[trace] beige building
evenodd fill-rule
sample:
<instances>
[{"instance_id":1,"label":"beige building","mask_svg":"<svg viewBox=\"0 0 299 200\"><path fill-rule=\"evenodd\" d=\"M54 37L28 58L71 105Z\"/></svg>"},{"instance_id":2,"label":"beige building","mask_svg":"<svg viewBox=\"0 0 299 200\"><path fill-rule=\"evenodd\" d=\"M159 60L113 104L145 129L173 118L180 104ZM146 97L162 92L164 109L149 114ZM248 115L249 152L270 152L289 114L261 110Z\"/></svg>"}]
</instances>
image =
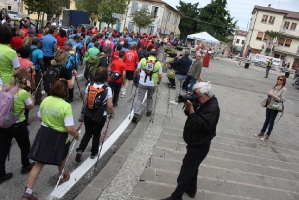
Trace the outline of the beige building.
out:
<instances>
[{"instance_id":1,"label":"beige building","mask_svg":"<svg viewBox=\"0 0 299 200\"><path fill-rule=\"evenodd\" d=\"M233 43L236 48L236 49L238 52L242 50L241 49L245 42L245 39L247 32L243 30L237 29L234 36L233 41Z\"/></svg>"},{"instance_id":2,"label":"beige building","mask_svg":"<svg viewBox=\"0 0 299 200\"><path fill-rule=\"evenodd\" d=\"M139 32L139 27L135 25L130 16L132 14L138 10L142 9L146 9L155 16L154 22L146 28L142 28L140 31L142 33L152 34L158 32L162 34L169 34L172 32L174 32L175 37L179 37L180 31L178 27L179 25L181 14L174 8L161 0L131 0L128 6L128 10L126 15L122 21L114 26L115 29L122 32L124 28L127 27L129 31Z\"/></svg>"},{"instance_id":3,"label":"beige building","mask_svg":"<svg viewBox=\"0 0 299 200\"><path fill-rule=\"evenodd\" d=\"M252 12L252 16L248 34L245 40L246 54L250 46L252 50L251 53L256 54L260 53L263 45L266 46L267 36L265 33L268 29L269 31L273 30L282 34L281 38L277 39L277 41L273 41L273 50L271 53L273 57L278 58L282 58L283 55L286 55L286 58L292 68L295 69L299 68L299 12L290 11L272 8L270 4L269 7L255 6Z\"/></svg>"}]
</instances>

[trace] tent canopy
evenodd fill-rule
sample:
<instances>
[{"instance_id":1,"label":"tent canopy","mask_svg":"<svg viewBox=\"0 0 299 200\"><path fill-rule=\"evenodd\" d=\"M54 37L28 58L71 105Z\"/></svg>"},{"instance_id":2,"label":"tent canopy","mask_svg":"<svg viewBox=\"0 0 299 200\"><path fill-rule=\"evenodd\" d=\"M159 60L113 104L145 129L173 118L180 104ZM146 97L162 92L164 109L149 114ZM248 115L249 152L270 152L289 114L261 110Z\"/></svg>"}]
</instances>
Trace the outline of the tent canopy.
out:
<instances>
[{"instance_id":1,"label":"tent canopy","mask_svg":"<svg viewBox=\"0 0 299 200\"><path fill-rule=\"evenodd\" d=\"M188 39L193 39L200 40L211 43L217 44L221 43L219 41L206 32L199 32L201 33L192 34L187 36Z\"/></svg>"}]
</instances>

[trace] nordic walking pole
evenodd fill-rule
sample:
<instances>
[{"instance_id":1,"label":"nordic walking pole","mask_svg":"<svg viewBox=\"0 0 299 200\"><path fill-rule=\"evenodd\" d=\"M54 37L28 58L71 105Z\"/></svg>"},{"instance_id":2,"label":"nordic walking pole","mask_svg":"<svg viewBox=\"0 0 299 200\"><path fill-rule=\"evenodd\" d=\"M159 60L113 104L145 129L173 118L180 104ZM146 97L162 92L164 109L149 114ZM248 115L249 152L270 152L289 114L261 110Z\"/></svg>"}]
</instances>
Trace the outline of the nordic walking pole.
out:
<instances>
[{"instance_id":1,"label":"nordic walking pole","mask_svg":"<svg viewBox=\"0 0 299 200\"><path fill-rule=\"evenodd\" d=\"M157 103L158 89L159 88L157 84L156 88L157 86L156 96L155 100L155 104L153 113L152 117L151 121L152 119L152 123L153 123L155 112Z\"/></svg>"},{"instance_id":2,"label":"nordic walking pole","mask_svg":"<svg viewBox=\"0 0 299 200\"><path fill-rule=\"evenodd\" d=\"M76 139L70 151L64 166L62 171L60 175L59 174L59 178L55 187L51 195L51 196L50 200L52 200L54 195L54 193L56 190L58 186L61 179L61 176L64 172L66 166L73 150L75 145L77 141ZM81 133L80 129L83 123L82 121L76 131L79 135ZM71 145L72 144L75 138L74 137L71 141Z\"/></svg>"},{"instance_id":3,"label":"nordic walking pole","mask_svg":"<svg viewBox=\"0 0 299 200\"><path fill-rule=\"evenodd\" d=\"M43 80L43 75L41 71L41 78L35 90L36 92L37 90L38 89L40 85L42 80ZM33 98L35 98L35 95L32 95Z\"/></svg>"},{"instance_id":4,"label":"nordic walking pole","mask_svg":"<svg viewBox=\"0 0 299 200\"><path fill-rule=\"evenodd\" d=\"M103 145L105 141L105 140L109 127L111 116L109 116L108 122L106 128L102 141L102 146L101 144L100 150L98 154L97 160L95 166L94 171L95 173L96 169L98 162L101 152Z\"/></svg>"},{"instance_id":5,"label":"nordic walking pole","mask_svg":"<svg viewBox=\"0 0 299 200\"><path fill-rule=\"evenodd\" d=\"M75 74L75 79L79 90L80 96L83 102L84 102L83 96L81 92L80 86L78 82L77 76Z\"/></svg>"}]
</instances>

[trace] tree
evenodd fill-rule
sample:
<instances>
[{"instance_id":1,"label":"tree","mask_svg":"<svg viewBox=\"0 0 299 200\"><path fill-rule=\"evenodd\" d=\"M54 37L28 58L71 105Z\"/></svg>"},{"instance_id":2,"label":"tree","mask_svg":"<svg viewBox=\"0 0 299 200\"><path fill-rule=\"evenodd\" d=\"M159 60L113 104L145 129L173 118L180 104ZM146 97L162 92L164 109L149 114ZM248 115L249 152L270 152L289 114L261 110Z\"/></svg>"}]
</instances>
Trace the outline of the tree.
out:
<instances>
[{"instance_id":1,"label":"tree","mask_svg":"<svg viewBox=\"0 0 299 200\"><path fill-rule=\"evenodd\" d=\"M228 36L232 36L235 32L236 26L237 21L234 21L234 18L230 16L230 14L228 10L226 10L227 0L212 0L211 3L200 9L199 20L201 21L198 25L198 29L196 29L200 32L205 31L216 38L221 41L229 42Z\"/></svg>"},{"instance_id":2,"label":"tree","mask_svg":"<svg viewBox=\"0 0 299 200\"><path fill-rule=\"evenodd\" d=\"M192 4L190 3L186 3L180 0L179 3L180 5L176 7L178 10L182 15L180 21L179 27L181 34L182 37L187 37L187 35L192 34L197 32L198 17L200 9L198 7L199 3Z\"/></svg>"},{"instance_id":3,"label":"tree","mask_svg":"<svg viewBox=\"0 0 299 200\"><path fill-rule=\"evenodd\" d=\"M107 23L108 27L108 31L109 29L110 24L115 24L120 20L112 17L112 13L123 14L125 13L128 5L128 0L101 0L101 4L99 5L98 6L98 21Z\"/></svg>"},{"instance_id":4,"label":"tree","mask_svg":"<svg viewBox=\"0 0 299 200\"><path fill-rule=\"evenodd\" d=\"M78 11L79 10L84 11L98 15L98 5L100 5L101 1L102 0L77 0L75 4Z\"/></svg>"},{"instance_id":5,"label":"tree","mask_svg":"<svg viewBox=\"0 0 299 200\"><path fill-rule=\"evenodd\" d=\"M140 9L142 10L137 11L129 16L132 17L133 22L139 27L139 31L138 32L140 33L141 28L145 28L149 26L150 24L154 22L155 19L153 15L145 9Z\"/></svg>"},{"instance_id":6,"label":"tree","mask_svg":"<svg viewBox=\"0 0 299 200\"><path fill-rule=\"evenodd\" d=\"M280 38L281 37L281 33L279 32L278 32L271 30L272 31L267 30L265 33L264 41L266 42L266 48L265 53L268 54L272 52L270 51L272 51L274 47L273 44L274 46L273 40L276 40Z\"/></svg>"}]
</instances>

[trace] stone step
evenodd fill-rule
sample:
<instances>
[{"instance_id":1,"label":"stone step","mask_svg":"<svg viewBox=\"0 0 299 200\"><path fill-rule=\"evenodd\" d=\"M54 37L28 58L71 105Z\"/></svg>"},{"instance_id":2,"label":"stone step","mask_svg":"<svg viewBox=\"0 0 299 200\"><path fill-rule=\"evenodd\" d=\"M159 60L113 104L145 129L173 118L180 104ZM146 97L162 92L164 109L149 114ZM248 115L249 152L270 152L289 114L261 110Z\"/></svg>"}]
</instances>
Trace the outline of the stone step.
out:
<instances>
[{"instance_id":1,"label":"stone step","mask_svg":"<svg viewBox=\"0 0 299 200\"><path fill-rule=\"evenodd\" d=\"M151 199L156 200L169 197L174 190L176 186L174 185L164 184L155 182L143 181L139 181L133 193L133 198L132 196L131 200L140 200ZM215 193L208 191L197 190L197 192L194 199L189 197L184 193L183 198L185 200L260 200L262 199L257 199L242 197L243 196L230 195Z\"/></svg>"},{"instance_id":2,"label":"stone step","mask_svg":"<svg viewBox=\"0 0 299 200\"><path fill-rule=\"evenodd\" d=\"M229 160L209 156L202 162L201 166L204 166L212 168L218 168L227 170L231 170L235 172L241 172L249 174L255 174L259 176L265 176L273 178L280 179L285 180L283 181L299 182L299 178L297 172L278 169L265 166L256 165ZM182 163L182 159L166 159L155 157L151 157L150 165L148 166L154 168L163 169L176 172L179 171ZM210 168L206 171L211 170Z\"/></svg>"},{"instance_id":3,"label":"stone step","mask_svg":"<svg viewBox=\"0 0 299 200\"><path fill-rule=\"evenodd\" d=\"M233 194L238 196L249 197L247 198L267 199L267 198L276 200L287 199L296 199L294 196L298 195L299 193L295 193L293 192L275 188L265 187L261 179L255 179L252 183L256 184L243 183L227 180L221 179L217 179L212 176L211 177L207 176L202 177L199 174L198 179L198 183L197 183L199 191L207 191L219 194L220 195L228 195ZM163 170L151 168L146 168L140 178L140 181L145 182L157 183L162 184L172 185L176 186L176 181L178 176L178 172L174 172ZM252 194L251 192L246 191L247 186L251 190L249 191L254 191L264 193L259 195ZM239 188L244 191L240 192L235 190L235 186ZM253 179L248 176L242 178L248 178L252 181ZM231 177L235 174L230 174ZM201 166L199 169L201 173ZM270 196L266 194L271 194ZM272 196L271 198L268 197Z\"/></svg>"},{"instance_id":4,"label":"stone step","mask_svg":"<svg viewBox=\"0 0 299 200\"><path fill-rule=\"evenodd\" d=\"M253 156L229 152L212 149L210 149L210 151L207 157L207 158L212 157L222 158L226 160L239 161L237 162L247 163L259 166L264 166L272 168L277 169L285 170L297 173L299 170L299 165L285 162L278 160L274 160L266 158L255 157ZM162 158L178 160L182 160L185 154L185 151L175 151L167 149L157 148L155 148L153 152L153 156Z\"/></svg>"}]
</instances>

